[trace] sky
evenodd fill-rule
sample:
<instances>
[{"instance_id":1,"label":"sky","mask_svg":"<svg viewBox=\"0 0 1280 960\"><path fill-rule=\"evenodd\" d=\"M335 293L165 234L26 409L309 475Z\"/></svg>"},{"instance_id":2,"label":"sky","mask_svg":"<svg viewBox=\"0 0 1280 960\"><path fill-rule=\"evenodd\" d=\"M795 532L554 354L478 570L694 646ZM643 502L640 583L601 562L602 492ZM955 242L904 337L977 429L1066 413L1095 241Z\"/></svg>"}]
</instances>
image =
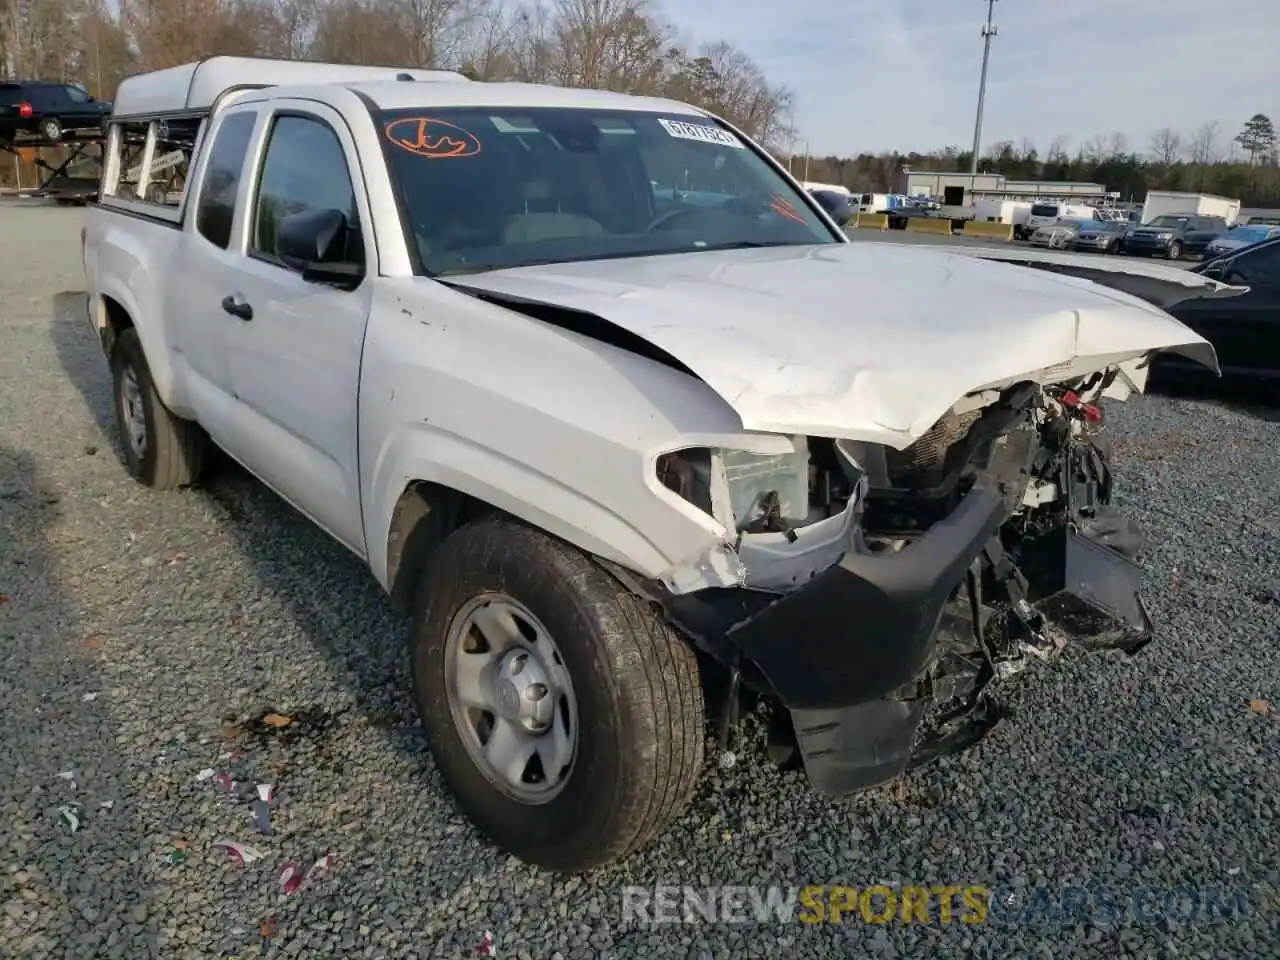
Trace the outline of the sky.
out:
<instances>
[{"instance_id":1,"label":"sky","mask_svg":"<svg viewBox=\"0 0 1280 960\"><path fill-rule=\"evenodd\" d=\"M1069 136L1068 153L1093 136L1124 132L1130 150L1145 151L1152 131L1168 126L1188 136L1208 120L1221 123L1224 147L1253 113L1262 112L1280 122L1280 0L997 0L982 132L983 149L996 141L1032 139L1042 154L1057 135ZM728 40L761 65L770 81L790 87L797 100L798 154L807 139L814 155L934 149L952 145L968 150L972 143L987 5L985 0L676 0L664 0L667 17L695 40Z\"/></svg>"}]
</instances>

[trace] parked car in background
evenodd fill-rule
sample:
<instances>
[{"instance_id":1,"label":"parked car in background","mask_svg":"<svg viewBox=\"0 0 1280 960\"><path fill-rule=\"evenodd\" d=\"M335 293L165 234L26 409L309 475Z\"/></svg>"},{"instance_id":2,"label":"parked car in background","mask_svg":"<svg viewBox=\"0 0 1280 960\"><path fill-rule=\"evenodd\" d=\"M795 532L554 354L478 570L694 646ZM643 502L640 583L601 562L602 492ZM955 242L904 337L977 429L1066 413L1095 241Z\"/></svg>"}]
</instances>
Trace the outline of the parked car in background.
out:
<instances>
[{"instance_id":1,"label":"parked car in background","mask_svg":"<svg viewBox=\"0 0 1280 960\"><path fill-rule=\"evenodd\" d=\"M1233 297L1181 301L1166 307L1166 311L1208 340L1216 351L1223 376L1241 382L1280 382L1280 236L1195 265L1190 270L1208 278L1249 288L1245 293ZM1153 363L1152 372L1156 380L1191 381L1204 380L1193 361L1174 353L1160 354ZM1216 379L1209 371L1200 368L1210 381Z\"/></svg>"},{"instance_id":2,"label":"parked car in background","mask_svg":"<svg viewBox=\"0 0 1280 960\"><path fill-rule=\"evenodd\" d=\"M890 208L882 209L876 212L885 214L888 218L889 227L896 230L905 229L910 219L919 217L928 218L937 218L939 214L929 209L912 203Z\"/></svg>"},{"instance_id":3,"label":"parked car in background","mask_svg":"<svg viewBox=\"0 0 1280 960\"><path fill-rule=\"evenodd\" d=\"M1178 259L1187 254L1201 255L1211 240L1230 229L1227 221L1223 217L1188 214L1165 214L1156 217L1149 223L1132 227L1126 233L1124 239L1124 252L1131 255L1160 255L1170 259Z\"/></svg>"},{"instance_id":4,"label":"parked car in background","mask_svg":"<svg viewBox=\"0 0 1280 960\"><path fill-rule=\"evenodd\" d=\"M1073 249L1079 234L1086 221L1068 220L1060 220L1055 222L1043 224L1037 228L1031 233L1030 242L1032 246L1043 247L1054 249ZM1087 221L1090 226L1100 225L1100 221Z\"/></svg>"},{"instance_id":5,"label":"parked car in background","mask_svg":"<svg viewBox=\"0 0 1280 960\"><path fill-rule=\"evenodd\" d=\"M0 141L13 141L21 134L59 143L66 131L91 129L99 132L112 109L111 102L97 100L79 85L57 82L35 81L0 82Z\"/></svg>"},{"instance_id":6,"label":"parked car in background","mask_svg":"<svg viewBox=\"0 0 1280 960\"><path fill-rule=\"evenodd\" d=\"M1061 221L1072 220L1096 220L1101 219L1095 207L1083 204L1075 204L1052 201L1039 201L1032 204L1026 224L1026 233L1033 236L1036 230L1043 226L1049 226Z\"/></svg>"},{"instance_id":7,"label":"parked car in background","mask_svg":"<svg viewBox=\"0 0 1280 960\"><path fill-rule=\"evenodd\" d=\"M1128 222L1111 219L1105 219L1097 221L1078 221L1080 227L1074 239L1074 249L1115 255L1122 251L1124 234L1128 227Z\"/></svg>"},{"instance_id":8,"label":"parked car in background","mask_svg":"<svg viewBox=\"0 0 1280 960\"><path fill-rule=\"evenodd\" d=\"M843 227L852 219L855 211L852 205L850 196L833 190L821 189L810 189L810 194L816 199L839 226Z\"/></svg>"},{"instance_id":9,"label":"parked car in background","mask_svg":"<svg viewBox=\"0 0 1280 960\"><path fill-rule=\"evenodd\" d=\"M1215 258L1276 237L1280 237L1280 224L1270 225L1265 223L1256 225L1251 221L1249 224L1237 226L1211 240L1205 249L1204 256L1206 260Z\"/></svg>"}]
</instances>

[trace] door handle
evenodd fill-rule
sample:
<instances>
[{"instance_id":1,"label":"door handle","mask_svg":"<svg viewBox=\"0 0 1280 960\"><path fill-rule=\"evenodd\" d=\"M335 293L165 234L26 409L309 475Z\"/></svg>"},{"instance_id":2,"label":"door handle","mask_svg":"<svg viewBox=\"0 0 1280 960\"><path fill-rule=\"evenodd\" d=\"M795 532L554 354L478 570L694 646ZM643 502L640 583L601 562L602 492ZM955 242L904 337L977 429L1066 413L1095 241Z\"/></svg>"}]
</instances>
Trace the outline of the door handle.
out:
<instances>
[{"instance_id":1,"label":"door handle","mask_svg":"<svg viewBox=\"0 0 1280 960\"><path fill-rule=\"evenodd\" d=\"M229 295L222 298L221 305L224 311L243 320L248 321L253 319L253 309L251 305L246 302L239 301L235 296Z\"/></svg>"}]
</instances>

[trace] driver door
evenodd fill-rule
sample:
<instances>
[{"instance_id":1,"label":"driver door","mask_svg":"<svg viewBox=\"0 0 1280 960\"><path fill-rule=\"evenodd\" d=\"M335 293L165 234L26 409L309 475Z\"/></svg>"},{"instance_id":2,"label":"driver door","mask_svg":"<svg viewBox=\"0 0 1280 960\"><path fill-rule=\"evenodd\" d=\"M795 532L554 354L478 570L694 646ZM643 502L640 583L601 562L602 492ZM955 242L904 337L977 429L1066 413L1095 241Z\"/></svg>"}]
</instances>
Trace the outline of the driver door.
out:
<instances>
[{"instance_id":1,"label":"driver door","mask_svg":"<svg viewBox=\"0 0 1280 960\"><path fill-rule=\"evenodd\" d=\"M266 117L263 143L252 182L248 183L240 262L234 286L223 291L223 310L228 313L227 357L233 392L246 426L240 440L262 449L246 451L246 461L261 467L260 477L359 555L365 554L358 474L357 421L361 355L376 269L367 201L350 131L339 113L314 102L272 101ZM301 271L281 258L276 240L281 221L290 214L339 209L353 228L351 249L365 267L360 285L350 292L303 278Z\"/></svg>"}]
</instances>

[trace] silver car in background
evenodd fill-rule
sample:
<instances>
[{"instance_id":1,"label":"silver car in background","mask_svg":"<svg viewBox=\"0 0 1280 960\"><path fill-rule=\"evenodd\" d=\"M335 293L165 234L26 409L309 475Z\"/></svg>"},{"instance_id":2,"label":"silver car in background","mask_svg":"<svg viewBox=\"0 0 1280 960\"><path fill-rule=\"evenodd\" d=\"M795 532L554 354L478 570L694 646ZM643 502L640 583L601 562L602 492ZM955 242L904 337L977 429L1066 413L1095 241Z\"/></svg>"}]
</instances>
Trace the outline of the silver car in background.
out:
<instances>
[{"instance_id":1,"label":"silver car in background","mask_svg":"<svg viewBox=\"0 0 1280 960\"><path fill-rule=\"evenodd\" d=\"M1030 245L1055 249L1073 249L1078 235L1086 222L1074 220L1059 220L1052 223L1044 224L1036 228L1030 238ZM1090 227L1098 221L1087 221Z\"/></svg>"},{"instance_id":2,"label":"silver car in background","mask_svg":"<svg viewBox=\"0 0 1280 960\"><path fill-rule=\"evenodd\" d=\"M1122 250L1124 234L1129 225L1127 221L1100 220L1097 221L1080 222L1080 228L1074 239L1074 248L1079 251L1086 251L1117 255Z\"/></svg>"}]
</instances>

